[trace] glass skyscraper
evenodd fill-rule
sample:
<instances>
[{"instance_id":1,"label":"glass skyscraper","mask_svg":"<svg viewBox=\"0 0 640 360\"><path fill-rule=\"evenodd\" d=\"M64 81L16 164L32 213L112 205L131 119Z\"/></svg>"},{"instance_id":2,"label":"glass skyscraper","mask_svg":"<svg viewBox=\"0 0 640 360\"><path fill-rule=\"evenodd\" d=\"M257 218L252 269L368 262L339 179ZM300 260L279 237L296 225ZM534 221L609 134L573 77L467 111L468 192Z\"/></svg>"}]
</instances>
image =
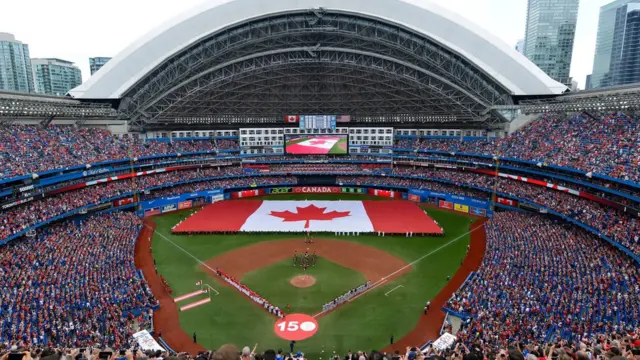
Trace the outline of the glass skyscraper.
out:
<instances>
[{"instance_id":1,"label":"glass skyscraper","mask_svg":"<svg viewBox=\"0 0 640 360\"><path fill-rule=\"evenodd\" d=\"M90 59L89 57L90 69L90 75L92 75L96 72L103 66L112 58L108 57L91 57Z\"/></svg>"},{"instance_id":2,"label":"glass skyscraper","mask_svg":"<svg viewBox=\"0 0 640 360\"><path fill-rule=\"evenodd\" d=\"M640 0L617 0L600 8L600 12L593 69L591 79L592 88L599 88L640 82Z\"/></svg>"},{"instance_id":3,"label":"glass skyscraper","mask_svg":"<svg viewBox=\"0 0 640 360\"><path fill-rule=\"evenodd\" d=\"M579 0L528 0L527 20L526 24L524 54L528 58L552 78L566 85L571 88L571 80L569 76L578 12Z\"/></svg>"},{"instance_id":4,"label":"glass skyscraper","mask_svg":"<svg viewBox=\"0 0 640 360\"><path fill-rule=\"evenodd\" d=\"M6 33L0 33L0 90L24 92L34 92L34 84L32 76L30 55L28 45L16 40L14 35Z\"/></svg>"},{"instance_id":5,"label":"glass skyscraper","mask_svg":"<svg viewBox=\"0 0 640 360\"><path fill-rule=\"evenodd\" d=\"M51 58L44 59L32 59L33 75L35 82L36 92L38 93L59 96L65 96L70 90L82 84L81 70L71 62L59 59Z\"/></svg>"}]
</instances>

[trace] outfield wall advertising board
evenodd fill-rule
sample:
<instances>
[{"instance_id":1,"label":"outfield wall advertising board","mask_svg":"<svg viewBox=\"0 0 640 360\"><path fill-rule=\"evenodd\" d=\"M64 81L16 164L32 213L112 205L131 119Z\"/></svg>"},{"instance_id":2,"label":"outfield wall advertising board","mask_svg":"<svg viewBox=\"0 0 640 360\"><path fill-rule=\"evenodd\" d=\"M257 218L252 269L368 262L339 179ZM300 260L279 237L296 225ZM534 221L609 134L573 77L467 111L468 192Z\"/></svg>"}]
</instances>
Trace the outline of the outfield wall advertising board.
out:
<instances>
[{"instance_id":1,"label":"outfield wall advertising board","mask_svg":"<svg viewBox=\"0 0 640 360\"><path fill-rule=\"evenodd\" d=\"M344 187L342 187L341 190L342 193L347 193L360 194L364 194L366 189L362 188Z\"/></svg>"},{"instance_id":2,"label":"outfield wall advertising board","mask_svg":"<svg viewBox=\"0 0 640 360\"><path fill-rule=\"evenodd\" d=\"M193 201L191 200L185 200L187 201L182 201L178 203L178 208L179 210L191 208L193 205Z\"/></svg>"},{"instance_id":3,"label":"outfield wall advertising board","mask_svg":"<svg viewBox=\"0 0 640 360\"><path fill-rule=\"evenodd\" d=\"M164 213L163 209L166 205L168 209L175 206L175 210L187 208L186 205L191 202L190 208L191 207L205 201L210 202L219 201L224 199L223 190L208 190L204 191L183 194L176 196L165 197L146 201L140 203L140 208L143 212L144 216L156 215L160 213Z\"/></svg>"},{"instance_id":4,"label":"outfield wall advertising board","mask_svg":"<svg viewBox=\"0 0 640 360\"><path fill-rule=\"evenodd\" d=\"M271 194L276 194L291 193L293 192L293 188L291 187L279 187L275 188L267 189L267 192Z\"/></svg>"},{"instance_id":5,"label":"outfield wall advertising board","mask_svg":"<svg viewBox=\"0 0 640 360\"><path fill-rule=\"evenodd\" d=\"M409 189L409 199L413 201L428 202L434 203L439 207L465 213L470 213L479 216L491 216L492 213L490 203L486 201L458 195L436 192L420 189Z\"/></svg>"},{"instance_id":6,"label":"outfield wall advertising board","mask_svg":"<svg viewBox=\"0 0 640 360\"><path fill-rule=\"evenodd\" d=\"M438 206L441 208L453 210L453 203L448 201L440 200Z\"/></svg>"},{"instance_id":7,"label":"outfield wall advertising board","mask_svg":"<svg viewBox=\"0 0 640 360\"><path fill-rule=\"evenodd\" d=\"M293 193L341 193L341 187L321 186L306 186L302 187L293 187Z\"/></svg>"},{"instance_id":8,"label":"outfield wall advertising board","mask_svg":"<svg viewBox=\"0 0 640 360\"><path fill-rule=\"evenodd\" d=\"M372 188L368 189L368 191L369 196L370 195L389 198L400 199L403 197L403 192L386 190Z\"/></svg>"},{"instance_id":9,"label":"outfield wall advertising board","mask_svg":"<svg viewBox=\"0 0 640 360\"><path fill-rule=\"evenodd\" d=\"M170 204L162 206L161 211L162 213L173 212L171 211L176 211L178 208L177 204Z\"/></svg>"},{"instance_id":10,"label":"outfield wall advertising board","mask_svg":"<svg viewBox=\"0 0 640 360\"><path fill-rule=\"evenodd\" d=\"M268 193L264 189L254 189L250 190L247 190L234 192L230 193L230 198L232 199L247 198L265 195Z\"/></svg>"}]
</instances>

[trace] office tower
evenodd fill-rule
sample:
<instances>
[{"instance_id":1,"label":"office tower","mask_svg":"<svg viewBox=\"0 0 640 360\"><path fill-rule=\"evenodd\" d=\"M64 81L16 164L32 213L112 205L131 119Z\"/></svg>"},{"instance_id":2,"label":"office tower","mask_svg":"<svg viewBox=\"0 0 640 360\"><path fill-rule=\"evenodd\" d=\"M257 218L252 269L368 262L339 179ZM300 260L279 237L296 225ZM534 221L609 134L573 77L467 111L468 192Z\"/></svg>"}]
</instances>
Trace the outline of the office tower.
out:
<instances>
[{"instance_id":1,"label":"office tower","mask_svg":"<svg viewBox=\"0 0 640 360\"><path fill-rule=\"evenodd\" d=\"M14 35L7 33L0 33L0 90L24 92L34 92L34 84L32 76L30 55L28 45L16 40Z\"/></svg>"},{"instance_id":2,"label":"office tower","mask_svg":"<svg viewBox=\"0 0 640 360\"><path fill-rule=\"evenodd\" d=\"M59 59L51 58L45 58L43 59L32 59L33 76L37 93L60 96L65 96L70 90L82 84L81 70L71 62Z\"/></svg>"},{"instance_id":3,"label":"office tower","mask_svg":"<svg viewBox=\"0 0 640 360\"><path fill-rule=\"evenodd\" d=\"M601 7L599 19L595 53L591 81L593 88L599 88L640 82L640 0L618 0Z\"/></svg>"},{"instance_id":4,"label":"office tower","mask_svg":"<svg viewBox=\"0 0 640 360\"><path fill-rule=\"evenodd\" d=\"M89 58L90 68L90 75L92 75L96 72L103 66L112 58L108 57L91 57L93 58Z\"/></svg>"},{"instance_id":5,"label":"office tower","mask_svg":"<svg viewBox=\"0 0 640 360\"><path fill-rule=\"evenodd\" d=\"M524 55L551 77L571 88L571 81L569 77L578 12L579 0L528 0L527 21L526 25Z\"/></svg>"}]
</instances>

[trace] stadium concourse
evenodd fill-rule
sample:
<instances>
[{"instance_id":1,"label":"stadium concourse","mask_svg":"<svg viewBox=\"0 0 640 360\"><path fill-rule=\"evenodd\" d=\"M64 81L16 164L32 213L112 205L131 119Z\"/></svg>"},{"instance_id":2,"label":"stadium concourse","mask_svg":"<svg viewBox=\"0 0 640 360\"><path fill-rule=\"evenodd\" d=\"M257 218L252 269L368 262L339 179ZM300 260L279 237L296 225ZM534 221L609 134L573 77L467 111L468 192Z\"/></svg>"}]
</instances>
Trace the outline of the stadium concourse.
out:
<instances>
[{"instance_id":1,"label":"stadium concourse","mask_svg":"<svg viewBox=\"0 0 640 360\"><path fill-rule=\"evenodd\" d=\"M348 360L481 359L640 359L640 123L637 88L571 94L520 54L470 22L433 4L422 6L399 0L237 0L208 2L168 22L132 44L66 98L0 93L0 351L4 358L81 359L128 358L189 358L225 360L275 359L303 359L301 352L277 356L273 344L260 344L259 351L227 345L208 351L181 328L170 284L156 271L150 250L151 220L144 217L212 204L178 226L198 225L195 231L238 231L249 219L232 212L234 229L206 228L198 215L218 206L237 206L242 202L219 200L297 191L316 185L335 193L392 197L417 217L402 226L428 226L430 230L400 231L433 234L435 225L414 203L475 215L468 254L442 291L431 300L427 315L419 314L416 328L390 345L335 354ZM363 210L362 223L376 231L391 232L375 226L386 203L352 200ZM132 335L146 330L153 334L165 350L131 350L138 342ZM437 341L443 333L455 335L456 343ZM287 154L285 138L297 139ZM220 225L222 217L205 225Z\"/></svg>"}]
</instances>

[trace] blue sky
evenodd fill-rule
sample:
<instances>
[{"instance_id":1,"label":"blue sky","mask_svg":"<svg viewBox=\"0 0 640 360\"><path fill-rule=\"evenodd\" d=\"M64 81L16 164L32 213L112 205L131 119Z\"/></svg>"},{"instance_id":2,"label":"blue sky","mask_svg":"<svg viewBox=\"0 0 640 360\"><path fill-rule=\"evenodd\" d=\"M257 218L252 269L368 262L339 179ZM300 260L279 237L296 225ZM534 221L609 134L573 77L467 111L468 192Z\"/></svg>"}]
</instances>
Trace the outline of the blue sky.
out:
<instances>
[{"instance_id":1,"label":"blue sky","mask_svg":"<svg viewBox=\"0 0 640 360\"><path fill-rule=\"evenodd\" d=\"M32 57L56 57L75 62L82 70L84 80L89 77L88 57L101 56L113 57L121 50L135 40L172 17L202 2L202 0L113 0L106 1L78 0L53 1L47 0L20 0L18 1L4 1L0 7L3 14L0 26L0 32L14 33L19 40L29 44ZM491 32L511 46L524 36L526 17L527 0L431 0L445 7L456 12ZM571 73L583 89L586 75L591 73L597 28L599 8L613 0L581 0ZM420 4L422 0L412 0Z\"/></svg>"}]
</instances>

